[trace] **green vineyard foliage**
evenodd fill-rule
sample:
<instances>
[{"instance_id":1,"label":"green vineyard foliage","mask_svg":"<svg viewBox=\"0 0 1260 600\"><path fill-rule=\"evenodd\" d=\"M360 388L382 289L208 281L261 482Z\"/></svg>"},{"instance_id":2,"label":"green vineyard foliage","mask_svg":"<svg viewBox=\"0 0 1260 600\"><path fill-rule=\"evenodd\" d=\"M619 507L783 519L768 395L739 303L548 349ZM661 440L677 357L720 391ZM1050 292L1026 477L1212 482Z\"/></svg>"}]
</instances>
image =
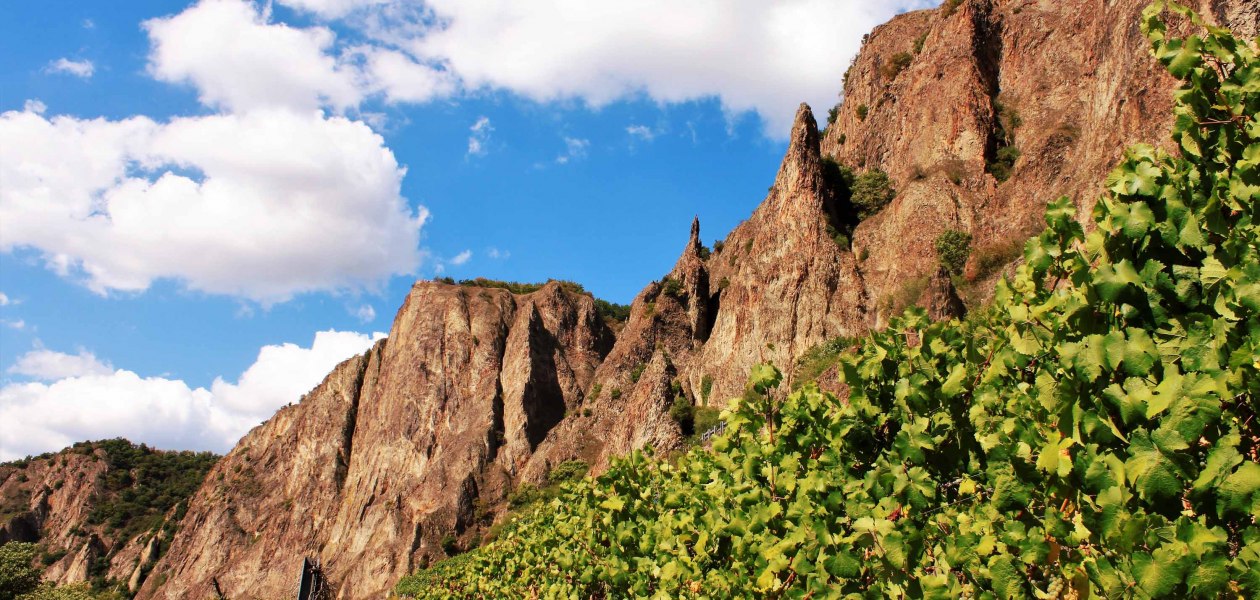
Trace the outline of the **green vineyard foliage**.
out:
<instances>
[{"instance_id":1,"label":"green vineyard foliage","mask_svg":"<svg viewBox=\"0 0 1260 600\"><path fill-rule=\"evenodd\" d=\"M840 399L809 384L786 396L778 390L781 374L769 364L752 369L749 394L725 411L726 434L672 462L655 460L645 451L615 462L599 477L566 484L562 495L512 522L494 543L407 577L397 587L398 594L421 598L1235 598L1260 597L1260 423L1256 419L1260 364L1260 263L1257 220L1260 212L1260 75L1255 48L1177 5L1158 3L1145 11L1141 24L1156 57L1183 84L1175 96L1174 155L1146 146L1132 147L1109 177L1087 233L1068 198L1050 203L1044 231L1028 243L1016 275L998 284L992 311L966 322L933 323L915 308L838 358L848 397ZM1169 13L1202 33L1182 39L1168 35L1164 18Z\"/></svg>"}]
</instances>

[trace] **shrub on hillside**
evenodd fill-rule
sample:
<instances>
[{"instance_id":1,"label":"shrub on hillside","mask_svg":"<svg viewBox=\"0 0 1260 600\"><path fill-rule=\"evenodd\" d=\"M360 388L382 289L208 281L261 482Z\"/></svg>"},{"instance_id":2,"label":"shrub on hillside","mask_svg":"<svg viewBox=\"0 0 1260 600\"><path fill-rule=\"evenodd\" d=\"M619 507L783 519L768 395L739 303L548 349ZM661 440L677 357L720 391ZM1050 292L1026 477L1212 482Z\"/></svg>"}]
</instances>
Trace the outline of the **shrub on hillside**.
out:
<instances>
[{"instance_id":1,"label":"shrub on hillside","mask_svg":"<svg viewBox=\"0 0 1260 600\"><path fill-rule=\"evenodd\" d=\"M850 200L855 210L859 220L864 220L874 215L892 201L896 193L887 174L879 169L871 169L857 176L853 182Z\"/></svg>"},{"instance_id":2,"label":"shrub on hillside","mask_svg":"<svg viewBox=\"0 0 1260 600\"><path fill-rule=\"evenodd\" d=\"M885 63L881 67L881 75L890 82L896 78L900 73L912 63L913 59L913 55L908 52L900 52L895 54Z\"/></svg>"},{"instance_id":3,"label":"shrub on hillside","mask_svg":"<svg viewBox=\"0 0 1260 600\"><path fill-rule=\"evenodd\" d=\"M972 236L965 232L948 228L934 239L934 247L941 265L952 275L960 275L969 256Z\"/></svg>"},{"instance_id":4,"label":"shrub on hillside","mask_svg":"<svg viewBox=\"0 0 1260 600\"><path fill-rule=\"evenodd\" d=\"M13 541L0 545L0 600L12 600L20 595L35 590L40 581L40 572L33 565L37 552L36 544Z\"/></svg>"},{"instance_id":5,"label":"shrub on hillside","mask_svg":"<svg viewBox=\"0 0 1260 600\"><path fill-rule=\"evenodd\" d=\"M1005 146L998 149L993 160L987 164L987 170L998 182L1004 182L1009 179L1015 164L1022 153L1015 146Z\"/></svg>"}]
</instances>

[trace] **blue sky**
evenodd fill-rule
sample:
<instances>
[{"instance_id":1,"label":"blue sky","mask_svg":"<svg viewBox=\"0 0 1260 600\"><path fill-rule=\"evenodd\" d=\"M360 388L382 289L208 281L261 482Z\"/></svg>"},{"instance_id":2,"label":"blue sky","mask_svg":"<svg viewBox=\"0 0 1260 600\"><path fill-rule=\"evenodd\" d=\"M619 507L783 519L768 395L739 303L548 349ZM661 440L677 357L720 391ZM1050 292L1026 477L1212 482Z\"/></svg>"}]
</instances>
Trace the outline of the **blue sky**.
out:
<instances>
[{"instance_id":1,"label":"blue sky","mask_svg":"<svg viewBox=\"0 0 1260 600\"><path fill-rule=\"evenodd\" d=\"M696 214L706 243L719 239L755 208L773 179L795 105L808 100L820 114L837 99L841 76L869 27L922 2L698 2L683 8L656 1L631 4L553 0L532 3L378 0L208 0L204 2L8 3L0 12L0 140L0 407L0 459L55 449L83 437L124 435L164 447L224 449L247 428L318 382L331 365L366 347L390 322L413 280L439 275L534 281L556 278L576 280L600 297L623 303L673 265Z\"/></svg>"}]
</instances>

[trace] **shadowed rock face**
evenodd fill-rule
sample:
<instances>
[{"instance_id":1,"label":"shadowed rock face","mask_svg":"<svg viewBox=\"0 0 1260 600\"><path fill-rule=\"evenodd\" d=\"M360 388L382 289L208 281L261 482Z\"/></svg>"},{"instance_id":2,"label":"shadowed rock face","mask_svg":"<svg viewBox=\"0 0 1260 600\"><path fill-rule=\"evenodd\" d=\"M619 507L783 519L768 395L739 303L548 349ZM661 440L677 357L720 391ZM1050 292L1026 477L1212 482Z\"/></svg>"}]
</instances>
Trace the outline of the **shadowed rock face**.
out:
<instances>
[{"instance_id":1,"label":"shadowed rock face","mask_svg":"<svg viewBox=\"0 0 1260 600\"><path fill-rule=\"evenodd\" d=\"M950 278L940 273L932 241L946 228L968 231L975 239L965 278L982 290L1013 260L1023 238L1039 228L1044 203L1064 193L1078 199L1086 216L1106 173L1127 144L1163 142L1174 84L1151 59L1135 22L1146 0L967 0L955 9L905 13L875 30L848 72L838 119L821 136L810 107L799 107L775 184L759 208L728 235L722 249L705 258L697 220L672 272L641 290L617 339L596 314L591 299L551 285L531 294L423 282L416 285L399 312L387 341L344 363L306 397L251 432L215 469L192 502L181 532L142 590L141 598L204 597L214 577L231 598L268 597L290 591L302 555L322 559L340 598L377 598L402 575L443 554L438 541L451 534L466 542L502 508L507 493L522 482L541 483L554 465L578 457L600 468L611 458L650 444L660 452L682 447L682 433L667 412L677 394L696 404L720 405L741 393L749 366L766 360L788 368L808 349L834 336L855 335L888 322L887 298L926 280L917 301L942 319L964 311ZM836 244L828 225L846 216L823 166L825 156L858 171L879 167L888 173L898 194L889 206L856 227L851 250ZM1260 8L1247 0L1200 2L1198 10L1252 37ZM1005 183L990 173L1004 145L1021 150ZM903 70L888 67L900 52L911 56Z\"/></svg>"}]
</instances>

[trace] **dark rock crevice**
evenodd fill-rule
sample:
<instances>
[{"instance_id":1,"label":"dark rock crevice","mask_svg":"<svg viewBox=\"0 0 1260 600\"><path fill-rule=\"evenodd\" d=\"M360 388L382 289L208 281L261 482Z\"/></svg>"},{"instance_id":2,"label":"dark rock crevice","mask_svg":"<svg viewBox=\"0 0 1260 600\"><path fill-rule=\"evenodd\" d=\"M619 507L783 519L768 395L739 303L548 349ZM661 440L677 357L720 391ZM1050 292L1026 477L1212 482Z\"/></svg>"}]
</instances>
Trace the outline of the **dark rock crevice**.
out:
<instances>
[{"instance_id":1,"label":"dark rock crevice","mask_svg":"<svg viewBox=\"0 0 1260 600\"><path fill-rule=\"evenodd\" d=\"M563 419L566 410L563 393L557 377L555 356L557 347L557 341L552 333L547 330L536 309L532 307L528 325L528 349L531 366L531 376L525 387L522 399L523 408L525 413L525 433L531 452L541 443L551 429Z\"/></svg>"},{"instance_id":2,"label":"dark rock crevice","mask_svg":"<svg viewBox=\"0 0 1260 600\"><path fill-rule=\"evenodd\" d=\"M997 160L999 150L1008 145L1010 132L1005 132L1001 122L999 96L1001 92L1001 68L1003 56L1003 26L991 0L973 0L970 5L970 11L972 22L972 55L979 83L988 101L988 106L982 108L988 112L985 117L989 124L984 150L984 160L991 165Z\"/></svg>"},{"instance_id":3,"label":"dark rock crevice","mask_svg":"<svg viewBox=\"0 0 1260 600\"><path fill-rule=\"evenodd\" d=\"M374 345L364 356L358 369L349 396L350 403L346 410L340 436L340 442L337 452L334 473L335 487L339 493L344 486L354 446L354 435L357 425L359 406L365 392L365 383L367 372L372 367L379 369L379 358L382 354L387 340L381 340Z\"/></svg>"}]
</instances>

